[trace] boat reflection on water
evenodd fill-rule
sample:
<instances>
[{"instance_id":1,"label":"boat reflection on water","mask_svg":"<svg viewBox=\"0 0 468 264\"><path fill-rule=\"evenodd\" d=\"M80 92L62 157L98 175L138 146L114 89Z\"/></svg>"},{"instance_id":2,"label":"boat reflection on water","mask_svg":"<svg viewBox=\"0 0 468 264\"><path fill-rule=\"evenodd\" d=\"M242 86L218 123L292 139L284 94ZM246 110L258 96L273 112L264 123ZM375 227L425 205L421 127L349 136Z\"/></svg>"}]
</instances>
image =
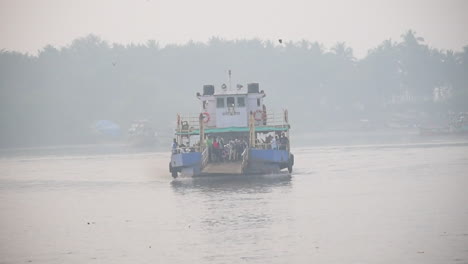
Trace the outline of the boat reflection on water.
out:
<instances>
[{"instance_id":1,"label":"boat reflection on water","mask_svg":"<svg viewBox=\"0 0 468 264\"><path fill-rule=\"evenodd\" d=\"M270 192L274 189L287 187L288 189L291 185L291 175L288 173L278 173L280 174L260 175L216 175L180 178L174 179L171 183L172 188L178 193L183 194L190 192L204 192L208 193L212 192L219 193L237 192L236 193Z\"/></svg>"},{"instance_id":2,"label":"boat reflection on water","mask_svg":"<svg viewBox=\"0 0 468 264\"><path fill-rule=\"evenodd\" d=\"M295 220L291 218L290 203L284 197L293 191L291 178L289 174L273 175L217 175L188 178L189 177L180 177L170 182L176 198L174 205L178 225L187 227L184 232L184 242L189 241L187 246L183 247L197 254L205 252L207 247L216 249L211 253L203 256L203 262L216 263L235 263L247 255L254 255L259 252L254 252L260 237L263 246L272 247L276 245L278 236L283 236L282 230L288 230L286 226L293 225ZM225 254L220 252L234 252Z\"/></svg>"}]
</instances>

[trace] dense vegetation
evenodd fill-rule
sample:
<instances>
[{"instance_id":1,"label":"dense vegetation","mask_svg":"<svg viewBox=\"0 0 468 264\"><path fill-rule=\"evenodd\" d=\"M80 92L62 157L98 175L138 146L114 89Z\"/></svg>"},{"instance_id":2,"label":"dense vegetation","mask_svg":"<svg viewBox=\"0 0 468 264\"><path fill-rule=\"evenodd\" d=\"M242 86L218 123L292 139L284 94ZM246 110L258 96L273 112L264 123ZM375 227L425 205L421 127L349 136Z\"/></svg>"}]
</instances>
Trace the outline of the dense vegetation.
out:
<instances>
[{"instance_id":1,"label":"dense vegetation","mask_svg":"<svg viewBox=\"0 0 468 264\"><path fill-rule=\"evenodd\" d=\"M96 120L106 119L115 121L125 129L134 119L149 118L161 132L170 131L177 112L195 112L199 109L194 94L202 89L202 84L221 84L227 82L226 70L231 69L233 73L233 86L237 83L259 82L268 95L268 107L275 109L288 108L292 121L299 130L337 127L361 119L378 120L384 123L397 113L422 113L426 115L439 115L452 111L468 111L468 46L461 52L433 49L412 31L407 31L399 41L386 40L360 60L354 58L352 49L343 43L339 43L327 50L319 43L309 41L277 43L255 39L228 41L214 37L207 43L192 42L182 45L169 45L161 48L156 41L149 41L145 44L128 45L110 44L93 35L74 40L69 46L58 49L52 46L45 46L36 56L3 50L0 53L0 147L27 146L50 144L70 144L92 142L91 127Z\"/></svg>"}]
</instances>

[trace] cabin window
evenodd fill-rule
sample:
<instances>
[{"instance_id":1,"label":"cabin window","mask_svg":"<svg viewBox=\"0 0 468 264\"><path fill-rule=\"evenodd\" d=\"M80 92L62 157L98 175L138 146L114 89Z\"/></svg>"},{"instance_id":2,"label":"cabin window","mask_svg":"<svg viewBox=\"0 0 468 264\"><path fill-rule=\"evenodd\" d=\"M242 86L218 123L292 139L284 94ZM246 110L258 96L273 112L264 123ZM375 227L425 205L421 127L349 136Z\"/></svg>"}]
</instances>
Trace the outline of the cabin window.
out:
<instances>
[{"instance_id":1,"label":"cabin window","mask_svg":"<svg viewBox=\"0 0 468 264\"><path fill-rule=\"evenodd\" d=\"M258 100L257 98L257 106L260 106L260 102L261 103L259 98Z\"/></svg>"},{"instance_id":2,"label":"cabin window","mask_svg":"<svg viewBox=\"0 0 468 264\"><path fill-rule=\"evenodd\" d=\"M235 98L233 97L227 97L227 107L234 107L235 105Z\"/></svg>"},{"instance_id":3,"label":"cabin window","mask_svg":"<svg viewBox=\"0 0 468 264\"><path fill-rule=\"evenodd\" d=\"M245 98L243 97L237 97L237 106L240 107L245 107Z\"/></svg>"},{"instance_id":4,"label":"cabin window","mask_svg":"<svg viewBox=\"0 0 468 264\"><path fill-rule=\"evenodd\" d=\"M224 99L224 98L217 98L217 108L224 108L224 102L225 104Z\"/></svg>"},{"instance_id":5,"label":"cabin window","mask_svg":"<svg viewBox=\"0 0 468 264\"><path fill-rule=\"evenodd\" d=\"M207 102L205 99L203 102L203 109L206 110Z\"/></svg>"}]
</instances>

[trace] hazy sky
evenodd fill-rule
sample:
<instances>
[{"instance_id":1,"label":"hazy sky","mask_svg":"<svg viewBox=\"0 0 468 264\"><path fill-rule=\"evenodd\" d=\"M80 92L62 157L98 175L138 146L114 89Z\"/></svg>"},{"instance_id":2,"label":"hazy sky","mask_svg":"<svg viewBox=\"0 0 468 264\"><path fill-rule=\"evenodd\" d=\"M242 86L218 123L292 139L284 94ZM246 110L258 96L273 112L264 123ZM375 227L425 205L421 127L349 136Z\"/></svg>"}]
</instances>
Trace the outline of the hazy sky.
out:
<instances>
[{"instance_id":1,"label":"hazy sky","mask_svg":"<svg viewBox=\"0 0 468 264\"><path fill-rule=\"evenodd\" d=\"M345 0L341 1L333 0L189 0L79 0L72 1L62 0L0 0L0 49L14 50L35 53L47 44L58 46L68 45L73 39L93 33L108 41L121 43L144 42L149 39L154 39L162 44L173 43L183 43L190 40L206 41L212 36L219 36L227 39L248 38L299 40L304 39L321 42L327 47L338 41L344 41L354 48L356 56L363 56L368 49L374 47L389 37L397 41L403 32L412 28L431 45L438 48L459 50L468 43L468 0Z\"/></svg>"}]
</instances>

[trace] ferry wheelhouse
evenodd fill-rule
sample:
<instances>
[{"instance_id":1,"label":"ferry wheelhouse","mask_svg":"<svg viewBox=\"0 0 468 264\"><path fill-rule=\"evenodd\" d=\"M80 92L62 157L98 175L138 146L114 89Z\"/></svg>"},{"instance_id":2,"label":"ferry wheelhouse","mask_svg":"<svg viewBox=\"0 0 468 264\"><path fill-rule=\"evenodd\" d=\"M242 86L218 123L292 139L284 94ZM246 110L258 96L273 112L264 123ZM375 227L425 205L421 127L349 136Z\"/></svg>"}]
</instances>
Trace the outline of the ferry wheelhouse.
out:
<instances>
[{"instance_id":1,"label":"ferry wheelhouse","mask_svg":"<svg viewBox=\"0 0 468 264\"><path fill-rule=\"evenodd\" d=\"M259 90L259 83L249 83L246 87L239 85L232 89L224 84L217 89L212 85L204 85L202 94L196 93L200 103L201 113L194 115L177 115L177 124L169 169L173 177L181 176L213 175L218 174L262 174L277 173L283 169L288 169L290 173L294 164L294 156L290 151L289 123L287 110L276 112L268 110L264 102L266 95L263 90Z\"/></svg>"}]
</instances>

